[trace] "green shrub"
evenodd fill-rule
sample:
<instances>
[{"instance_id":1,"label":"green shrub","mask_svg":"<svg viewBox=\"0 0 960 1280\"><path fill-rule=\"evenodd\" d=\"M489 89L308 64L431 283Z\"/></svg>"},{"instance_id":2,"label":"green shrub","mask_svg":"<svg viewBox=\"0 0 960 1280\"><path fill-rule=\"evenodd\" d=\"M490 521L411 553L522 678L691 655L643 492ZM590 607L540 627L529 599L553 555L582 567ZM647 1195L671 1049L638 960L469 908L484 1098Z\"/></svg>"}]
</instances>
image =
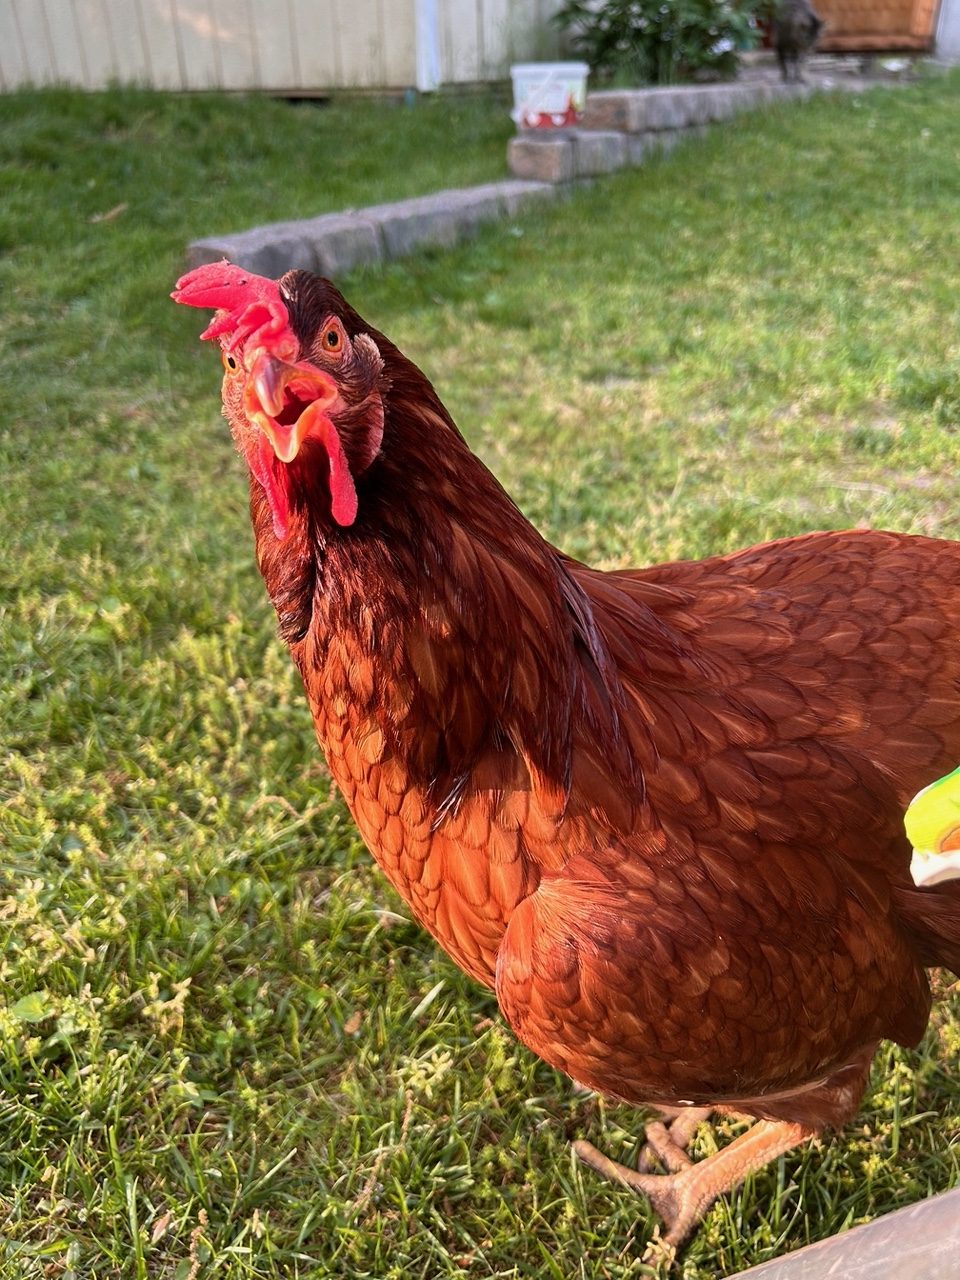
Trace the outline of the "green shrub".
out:
<instances>
[{"instance_id":1,"label":"green shrub","mask_svg":"<svg viewBox=\"0 0 960 1280\"><path fill-rule=\"evenodd\" d=\"M608 0L599 7L594 0L565 0L552 19L566 36L574 52L583 57L601 80L640 84L667 84L700 76L725 77L735 74L739 53L754 46L758 36L756 13L763 5L745 0L680 0Z\"/></svg>"}]
</instances>

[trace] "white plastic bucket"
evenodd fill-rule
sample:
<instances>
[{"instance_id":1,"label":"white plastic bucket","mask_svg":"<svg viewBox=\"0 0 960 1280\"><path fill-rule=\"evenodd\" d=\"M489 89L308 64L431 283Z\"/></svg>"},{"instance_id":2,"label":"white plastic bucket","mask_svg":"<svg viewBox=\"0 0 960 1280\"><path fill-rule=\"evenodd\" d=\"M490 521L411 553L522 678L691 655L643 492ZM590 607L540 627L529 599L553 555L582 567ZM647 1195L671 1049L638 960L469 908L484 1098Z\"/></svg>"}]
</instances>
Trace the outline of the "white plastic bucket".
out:
<instances>
[{"instance_id":1,"label":"white plastic bucket","mask_svg":"<svg viewBox=\"0 0 960 1280\"><path fill-rule=\"evenodd\" d=\"M552 129L573 127L579 122L585 105L586 85L589 68L585 63L534 63L516 64L511 67L514 101L513 118L519 129Z\"/></svg>"}]
</instances>

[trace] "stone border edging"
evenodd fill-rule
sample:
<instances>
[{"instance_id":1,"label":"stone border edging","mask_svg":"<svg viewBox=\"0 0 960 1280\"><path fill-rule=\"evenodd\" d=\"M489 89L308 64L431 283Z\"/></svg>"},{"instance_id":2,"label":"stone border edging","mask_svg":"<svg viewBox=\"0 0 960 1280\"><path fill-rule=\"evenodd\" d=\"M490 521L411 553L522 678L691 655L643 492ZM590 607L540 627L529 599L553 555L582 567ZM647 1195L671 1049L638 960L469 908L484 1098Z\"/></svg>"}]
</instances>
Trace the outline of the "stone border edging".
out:
<instances>
[{"instance_id":1,"label":"stone border edging","mask_svg":"<svg viewBox=\"0 0 960 1280\"><path fill-rule=\"evenodd\" d=\"M528 204L554 198L572 183L642 163L653 154L662 153L686 137L703 134L711 124L773 102L809 97L814 91L840 89L857 93L877 82L843 74L837 78L820 76L810 84L783 84L779 80L756 78L729 83L654 89L601 91L588 94L582 127L570 130L519 133L508 144L508 162L513 179L300 220L268 224L243 232L195 240L187 246L187 264L191 268L226 258L247 270L273 278L292 268L303 268L335 279L359 265L384 263L430 245L448 249L475 232L481 224L514 214Z\"/></svg>"},{"instance_id":2,"label":"stone border edging","mask_svg":"<svg viewBox=\"0 0 960 1280\"><path fill-rule=\"evenodd\" d=\"M552 183L561 183L608 173L625 166L642 164L652 153L668 151L683 138L704 133L709 125L777 101L808 98L817 88L842 88L855 91L865 87L863 80L849 78L826 84L798 84L759 79L717 84L636 90L599 91L588 94L581 126L575 130L520 132L508 145L508 167L516 177Z\"/></svg>"},{"instance_id":3,"label":"stone border edging","mask_svg":"<svg viewBox=\"0 0 960 1280\"><path fill-rule=\"evenodd\" d=\"M482 223L513 215L530 203L556 196L556 188L540 181L508 179L501 182L445 191L401 201L324 215L311 219L267 224L242 233L198 239L188 245L187 261L190 268L227 258L250 272L274 278L293 268L305 269L334 279L361 264L376 264L406 255L423 246L451 247L474 232Z\"/></svg>"}]
</instances>

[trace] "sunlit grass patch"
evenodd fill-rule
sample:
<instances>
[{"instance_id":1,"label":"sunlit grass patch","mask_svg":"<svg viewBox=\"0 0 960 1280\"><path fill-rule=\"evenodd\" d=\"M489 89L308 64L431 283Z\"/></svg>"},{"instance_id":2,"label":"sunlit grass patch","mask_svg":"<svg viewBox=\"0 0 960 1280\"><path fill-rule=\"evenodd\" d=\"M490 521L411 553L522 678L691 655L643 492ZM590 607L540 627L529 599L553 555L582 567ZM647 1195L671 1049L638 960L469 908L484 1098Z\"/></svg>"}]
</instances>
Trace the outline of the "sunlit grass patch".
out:
<instances>
[{"instance_id":1,"label":"sunlit grass patch","mask_svg":"<svg viewBox=\"0 0 960 1280\"><path fill-rule=\"evenodd\" d=\"M582 1094L519 1047L498 1020L495 1004L441 956L373 869L322 766L306 709L253 568L244 481L218 410L218 361L195 341L199 320L166 300L190 237L501 176L509 120L491 101L296 106L253 98L121 92L0 97L3 515L0 567L0 1171L0 1277L172 1277L634 1277L653 1221L646 1206L575 1166L567 1140L584 1135L614 1154L635 1152L642 1117ZM576 555L607 566L705 554L780 535L862 523L957 535L960 334L955 234L960 182L960 82L954 77L855 98L822 99L739 121L643 170L623 174L483 234L455 252L420 256L342 282L353 303L426 369L472 443L545 534ZM947 987L919 1051L883 1048L861 1118L844 1133L775 1164L713 1210L685 1258L684 1275L709 1280L956 1184L960 1170L960 1001Z\"/></svg>"}]
</instances>

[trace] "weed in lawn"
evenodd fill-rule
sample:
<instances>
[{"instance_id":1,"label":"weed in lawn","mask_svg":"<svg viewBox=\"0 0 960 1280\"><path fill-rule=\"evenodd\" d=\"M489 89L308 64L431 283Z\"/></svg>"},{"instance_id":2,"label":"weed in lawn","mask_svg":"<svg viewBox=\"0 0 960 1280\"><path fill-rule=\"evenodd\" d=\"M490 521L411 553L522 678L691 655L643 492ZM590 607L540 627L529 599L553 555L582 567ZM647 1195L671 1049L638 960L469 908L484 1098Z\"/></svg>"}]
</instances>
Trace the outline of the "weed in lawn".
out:
<instances>
[{"instance_id":1,"label":"weed in lawn","mask_svg":"<svg viewBox=\"0 0 960 1280\"><path fill-rule=\"evenodd\" d=\"M635 1277L652 1218L643 1204L580 1171L565 1144L580 1135L628 1155L637 1148L641 1116L582 1094L519 1048L497 1020L495 1005L441 956L375 874L320 763L311 727L252 565L243 480L216 408L216 362L194 342L198 320L166 302L189 237L500 176L509 122L484 101L318 108L251 99L121 92L0 97L1 238L4 550L0 571L0 839L2 843L0 1103L6 1138L0 1158L0 1276L247 1277ZM449 254L424 255L345 282L352 301L426 368L473 444L543 531L574 554L607 565L692 556L817 527L869 524L955 535L959 505L954 371L960 366L955 258L960 80L947 78L855 99L820 100L737 122L641 171L624 174L502 227ZM722 1275L951 1185L958 1178L960 1003L948 989L919 1051L884 1048L861 1119L840 1137L779 1162L714 1209L682 1265L691 1280Z\"/></svg>"}]
</instances>

